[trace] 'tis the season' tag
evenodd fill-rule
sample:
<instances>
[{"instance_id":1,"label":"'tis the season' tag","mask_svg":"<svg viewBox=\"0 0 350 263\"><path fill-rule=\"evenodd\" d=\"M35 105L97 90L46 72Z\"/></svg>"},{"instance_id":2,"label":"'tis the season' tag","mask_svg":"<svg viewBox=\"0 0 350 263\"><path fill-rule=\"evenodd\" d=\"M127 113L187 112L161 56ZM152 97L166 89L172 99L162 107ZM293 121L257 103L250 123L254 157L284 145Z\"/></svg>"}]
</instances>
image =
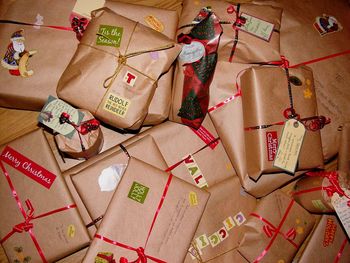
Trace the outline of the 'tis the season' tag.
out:
<instances>
[{"instance_id":1,"label":"'tis the season' tag","mask_svg":"<svg viewBox=\"0 0 350 263\"><path fill-rule=\"evenodd\" d=\"M274 162L274 166L282 169L289 172L293 173L295 172L299 156L306 130L304 125L300 122L294 119L290 119L285 123L279 145L278 150Z\"/></svg>"}]
</instances>

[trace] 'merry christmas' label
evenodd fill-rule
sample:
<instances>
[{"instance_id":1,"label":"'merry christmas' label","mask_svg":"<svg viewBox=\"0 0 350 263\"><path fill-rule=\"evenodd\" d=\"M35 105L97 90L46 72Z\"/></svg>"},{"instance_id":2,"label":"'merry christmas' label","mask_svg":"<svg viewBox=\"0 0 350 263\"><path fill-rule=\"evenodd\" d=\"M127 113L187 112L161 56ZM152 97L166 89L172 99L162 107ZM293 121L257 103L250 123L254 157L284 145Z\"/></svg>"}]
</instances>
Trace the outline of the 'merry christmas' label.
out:
<instances>
[{"instance_id":1,"label":"'merry christmas' label","mask_svg":"<svg viewBox=\"0 0 350 263\"><path fill-rule=\"evenodd\" d=\"M8 164L22 173L35 181L48 189L49 190L57 176L44 168L8 146L6 146L1 155L0 160Z\"/></svg>"},{"instance_id":2,"label":"'merry christmas' label","mask_svg":"<svg viewBox=\"0 0 350 263\"><path fill-rule=\"evenodd\" d=\"M266 132L266 144L268 156L268 161L273 161L275 158L278 146L278 140L277 133L276 131L272 131L270 132Z\"/></svg>"}]
</instances>

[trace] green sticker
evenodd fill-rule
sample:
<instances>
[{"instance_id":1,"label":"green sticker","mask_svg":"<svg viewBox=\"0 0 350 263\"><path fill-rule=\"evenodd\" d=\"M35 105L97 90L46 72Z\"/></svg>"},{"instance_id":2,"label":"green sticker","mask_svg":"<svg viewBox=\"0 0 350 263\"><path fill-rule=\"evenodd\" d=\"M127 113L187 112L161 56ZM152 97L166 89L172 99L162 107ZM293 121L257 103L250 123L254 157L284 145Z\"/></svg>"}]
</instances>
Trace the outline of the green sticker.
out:
<instances>
[{"instance_id":1,"label":"green sticker","mask_svg":"<svg viewBox=\"0 0 350 263\"><path fill-rule=\"evenodd\" d=\"M132 186L129 192L128 197L133 200L142 204L143 204L145 200L149 190L149 188L139 183L135 182L133 182Z\"/></svg>"},{"instance_id":2,"label":"green sticker","mask_svg":"<svg viewBox=\"0 0 350 263\"><path fill-rule=\"evenodd\" d=\"M109 25L100 25L99 30L97 34L96 45L102 45L107 46L120 47L120 43L122 38L123 32L123 28Z\"/></svg>"}]
</instances>

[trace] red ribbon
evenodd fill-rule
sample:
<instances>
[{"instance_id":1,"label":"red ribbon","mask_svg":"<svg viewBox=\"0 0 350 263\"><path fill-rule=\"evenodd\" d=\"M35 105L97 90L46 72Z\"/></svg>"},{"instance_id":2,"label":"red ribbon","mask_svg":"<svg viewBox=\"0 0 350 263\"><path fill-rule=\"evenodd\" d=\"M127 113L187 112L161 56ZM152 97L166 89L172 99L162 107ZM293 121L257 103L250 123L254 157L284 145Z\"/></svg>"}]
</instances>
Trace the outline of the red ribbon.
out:
<instances>
[{"instance_id":1,"label":"red ribbon","mask_svg":"<svg viewBox=\"0 0 350 263\"><path fill-rule=\"evenodd\" d=\"M34 225L32 222L33 220L51 215L60 212L73 208L77 208L75 204L68 205L64 207L57 209L41 214L37 216L34 216L34 212L35 210L30 200L28 198L25 202L28 210L26 212L20 200L10 177L2 162L0 160L0 167L3 172L11 190L13 196L16 201L18 207L24 218L24 221L14 226L12 230L4 237L0 240L0 244L2 244L15 233L19 233L28 232L41 258L44 263L48 263L41 248L33 232Z\"/></svg>"},{"instance_id":2,"label":"red ribbon","mask_svg":"<svg viewBox=\"0 0 350 263\"><path fill-rule=\"evenodd\" d=\"M347 238L345 238L344 241L343 241L339 251L337 254L336 259L335 257L334 263L338 263L341 257L346 245L348 242Z\"/></svg>"},{"instance_id":3,"label":"red ribbon","mask_svg":"<svg viewBox=\"0 0 350 263\"><path fill-rule=\"evenodd\" d=\"M109 263L116 263L116 262L113 257L113 254L109 256L108 256L100 253L96 255L98 256L96 257L101 258L105 260Z\"/></svg>"},{"instance_id":4,"label":"red ribbon","mask_svg":"<svg viewBox=\"0 0 350 263\"><path fill-rule=\"evenodd\" d=\"M262 260L262 259L268 252L276 238L278 234L282 235L283 237L297 249L298 245L292 241L296 238L296 231L293 227L285 233L281 233L281 229L290 211L294 203L294 199L293 201L292 199L288 206L277 228L271 223L267 220L259 215L255 213L251 213L250 215L256 217L260 220L266 224L263 226L263 230L267 236L271 239L269 243L263 251L254 261L254 263L256 263Z\"/></svg>"},{"instance_id":5,"label":"red ribbon","mask_svg":"<svg viewBox=\"0 0 350 263\"><path fill-rule=\"evenodd\" d=\"M95 234L95 238L97 238L101 240L110 244L124 248L129 250L134 251L137 253L138 257L136 260L132 261L128 261L128 259L122 256L119 260L120 263L147 263L147 259L149 259L155 262L160 263L166 263L166 262L160 259L150 256L145 253L145 249L157 218L160 210L163 204L165 198L167 194L170 184L172 180L173 176L172 174L169 174L169 176L159 203L149 230L145 243L146 244L142 247L135 248L119 242L110 239L106 237L102 236L98 234Z\"/></svg>"},{"instance_id":6,"label":"red ribbon","mask_svg":"<svg viewBox=\"0 0 350 263\"><path fill-rule=\"evenodd\" d=\"M0 20L0 23L5 23L14 24L23 25L32 26L45 27L60 30L69 31L73 31L73 29L69 27L58 26L52 25L39 25L39 24L23 22L10 20Z\"/></svg>"}]
</instances>

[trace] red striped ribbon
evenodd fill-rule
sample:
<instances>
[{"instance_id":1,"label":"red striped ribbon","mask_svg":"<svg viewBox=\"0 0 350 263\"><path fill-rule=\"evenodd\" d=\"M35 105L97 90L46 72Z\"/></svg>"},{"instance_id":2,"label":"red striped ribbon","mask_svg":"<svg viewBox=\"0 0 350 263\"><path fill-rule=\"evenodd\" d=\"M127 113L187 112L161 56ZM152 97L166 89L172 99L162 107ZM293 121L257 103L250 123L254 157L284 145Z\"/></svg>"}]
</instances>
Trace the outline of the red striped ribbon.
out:
<instances>
[{"instance_id":1,"label":"red striped ribbon","mask_svg":"<svg viewBox=\"0 0 350 263\"><path fill-rule=\"evenodd\" d=\"M271 239L269 243L263 251L254 261L254 263L256 263L262 260L265 255L267 254L276 238L278 234L280 234L297 249L298 245L292 241L295 237L295 229L291 229L285 234L281 232L281 229L292 207L294 203L294 199L293 201L292 199L288 206L277 228L271 223L267 220L259 215L255 213L251 213L250 215L256 217L260 220L266 224L263 228L264 231L267 235ZM267 228L272 231L274 233L269 236L266 230Z\"/></svg>"},{"instance_id":2,"label":"red striped ribbon","mask_svg":"<svg viewBox=\"0 0 350 263\"><path fill-rule=\"evenodd\" d=\"M160 200L156 211L151 224L145 243L146 244L142 247L135 248L131 246L112 240L106 237L102 236L98 234L95 234L95 238L97 238L103 241L116 246L122 247L122 248L134 251L137 253L138 257L135 261L131 262L126 259L125 257L121 257L119 261L121 263L131 263L136 262L145 263L147 262L147 258L155 262L160 263L165 263L167 262L149 255L145 254L145 249L157 218L160 210L162 207L163 203L168 191L170 184L174 175L171 174L170 173L166 184L164 188L163 193Z\"/></svg>"},{"instance_id":3,"label":"red striped ribbon","mask_svg":"<svg viewBox=\"0 0 350 263\"><path fill-rule=\"evenodd\" d=\"M30 200L28 198L25 203L29 211L26 212L21 201L20 200L16 190L9 175L2 162L0 160L0 167L3 172L11 190L13 196L16 201L18 207L24 218L24 222L18 224L14 226L12 230L4 237L0 240L0 244L2 244L14 234L17 233L28 232L41 258L44 263L47 263L45 256L33 232L34 225L32 222L33 220L51 215L60 212L73 208L77 208L75 204L68 205L64 207L57 209L41 214L37 216L34 216L34 212L35 210Z\"/></svg>"},{"instance_id":4,"label":"red striped ribbon","mask_svg":"<svg viewBox=\"0 0 350 263\"><path fill-rule=\"evenodd\" d=\"M0 23L5 23L14 24L23 25L34 26L50 28L55 29L69 31L73 31L73 28L69 27L60 26L50 25L39 25L39 24L23 22L11 20L0 20Z\"/></svg>"}]
</instances>

